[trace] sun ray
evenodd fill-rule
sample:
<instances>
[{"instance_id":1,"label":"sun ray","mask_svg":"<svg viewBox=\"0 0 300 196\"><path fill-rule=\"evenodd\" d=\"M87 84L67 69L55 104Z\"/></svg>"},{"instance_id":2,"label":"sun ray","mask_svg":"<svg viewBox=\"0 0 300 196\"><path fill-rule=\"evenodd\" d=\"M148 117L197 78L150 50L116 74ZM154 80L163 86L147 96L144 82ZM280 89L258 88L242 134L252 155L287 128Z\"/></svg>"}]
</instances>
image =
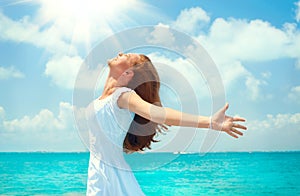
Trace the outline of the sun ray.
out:
<instances>
[{"instance_id":1,"label":"sun ray","mask_svg":"<svg viewBox=\"0 0 300 196\"><path fill-rule=\"evenodd\" d=\"M3 0L0 6L14 6L30 4L37 5L38 9L32 13L32 17L30 17L30 22L39 27L39 33L50 32L59 39L67 44L70 44L70 48L74 48L85 51L81 54L85 55L91 48L94 43L116 32L135 26L147 24L147 19L152 21L156 18L161 21L162 15L155 11L155 8L146 3L139 0L111 0L107 1L101 0L63 0L59 1L47 0L17 0L7 1Z\"/></svg>"}]
</instances>

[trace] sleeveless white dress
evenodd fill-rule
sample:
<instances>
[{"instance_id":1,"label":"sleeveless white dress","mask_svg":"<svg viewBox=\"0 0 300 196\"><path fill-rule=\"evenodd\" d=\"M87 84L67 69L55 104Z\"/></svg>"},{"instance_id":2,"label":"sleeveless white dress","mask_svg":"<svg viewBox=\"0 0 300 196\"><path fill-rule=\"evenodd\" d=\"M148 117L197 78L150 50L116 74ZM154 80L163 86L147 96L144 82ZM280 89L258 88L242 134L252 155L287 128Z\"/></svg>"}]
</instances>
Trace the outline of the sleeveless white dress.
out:
<instances>
[{"instance_id":1,"label":"sleeveless white dress","mask_svg":"<svg viewBox=\"0 0 300 196\"><path fill-rule=\"evenodd\" d=\"M123 153L123 142L134 116L134 113L126 109L118 108L117 101L120 95L125 92L134 91L126 87L122 87L117 89L109 96L101 100L97 99L95 100L88 106L86 115L90 130L89 129L90 149L90 157L88 171L87 191L86 195L92 196L96 195L115 196L124 196L128 195L133 196L139 196L144 195L130 167L124 158Z\"/></svg>"}]
</instances>

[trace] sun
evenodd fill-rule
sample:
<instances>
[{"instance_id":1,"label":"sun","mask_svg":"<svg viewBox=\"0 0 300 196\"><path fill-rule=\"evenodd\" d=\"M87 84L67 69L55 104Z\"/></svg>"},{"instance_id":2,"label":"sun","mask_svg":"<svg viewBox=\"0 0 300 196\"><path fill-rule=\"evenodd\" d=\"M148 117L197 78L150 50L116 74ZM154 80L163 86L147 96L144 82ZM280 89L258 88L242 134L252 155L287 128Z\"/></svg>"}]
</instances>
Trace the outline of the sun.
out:
<instances>
[{"instance_id":1,"label":"sun","mask_svg":"<svg viewBox=\"0 0 300 196\"><path fill-rule=\"evenodd\" d=\"M149 17L152 19L158 16L158 14L153 14L153 10L149 6L148 4L140 0L62 0L58 1L50 0L11 0L6 6L15 6L22 4L37 5L37 10L32 14L30 18L35 25L38 26L40 32L51 34L65 43L70 45L70 51L76 51L80 50L84 47L83 53L89 51L91 46L97 40L101 39L110 35L117 31L131 26L135 26L141 19ZM148 14L151 9L152 14Z\"/></svg>"},{"instance_id":2,"label":"sun","mask_svg":"<svg viewBox=\"0 0 300 196\"><path fill-rule=\"evenodd\" d=\"M127 1L121 0L63 0L59 1L45 0L38 0L42 6L47 9L44 10L50 13L48 14L56 15L57 17L61 17L74 18L82 20L89 20L95 17L109 17L113 18L118 12L126 10L133 7L137 4L137 0L125 0Z\"/></svg>"},{"instance_id":3,"label":"sun","mask_svg":"<svg viewBox=\"0 0 300 196\"><path fill-rule=\"evenodd\" d=\"M125 18L121 15L128 10L137 6L137 0L76 0L62 0L58 2L50 0L40 0L45 1L43 5L47 5L47 10L54 12L53 14L55 23L60 23L64 24L67 19L73 26L72 43L81 42L85 44L88 49L95 35L100 36L101 33L97 34L100 29L107 34L111 33L114 31L110 28L114 26L120 21L120 17Z\"/></svg>"},{"instance_id":4,"label":"sun","mask_svg":"<svg viewBox=\"0 0 300 196\"><path fill-rule=\"evenodd\" d=\"M137 7L142 8L140 1L136 0L62 0L58 1L48 0L33 0L40 5L39 11L38 12L40 23L44 25L53 24L53 29L58 30L63 33L64 39L71 39L70 41L71 45L82 44L89 50L90 45L95 40L113 33L113 28L120 24L129 15L125 15L128 11Z\"/></svg>"},{"instance_id":5,"label":"sun","mask_svg":"<svg viewBox=\"0 0 300 196\"><path fill-rule=\"evenodd\" d=\"M111 17L120 11L123 11L128 9L133 8L139 7L140 10L145 4L137 0L62 0L58 1L50 0L12 0L2 4L4 7L17 5L24 4L36 4L40 5L41 9L46 12L46 15L56 15L57 17L61 17L66 16L76 18L84 18L88 19L94 16L98 16L100 15L104 16L111 15Z\"/></svg>"}]
</instances>

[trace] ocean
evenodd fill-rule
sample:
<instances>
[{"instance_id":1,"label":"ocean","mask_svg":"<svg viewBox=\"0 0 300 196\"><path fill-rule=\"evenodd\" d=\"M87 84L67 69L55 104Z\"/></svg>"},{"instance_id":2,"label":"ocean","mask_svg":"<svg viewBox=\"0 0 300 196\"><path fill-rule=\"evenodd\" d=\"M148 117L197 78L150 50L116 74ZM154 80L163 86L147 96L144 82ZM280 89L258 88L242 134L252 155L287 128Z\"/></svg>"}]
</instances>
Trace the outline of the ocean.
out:
<instances>
[{"instance_id":1,"label":"ocean","mask_svg":"<svg viewBox=\"0 0 300 196\"><path fill-rule=\"evenodd\" d=\"M209 153L204 156L200 154L147 153L141 154L126 155L126 159L132 167L136 177L142 189L146 195L255 195L300 195L300 152L254 152L252 153ZM0 195L85 195L89 153L0 153Z\"/></svg>"}]
</instances>

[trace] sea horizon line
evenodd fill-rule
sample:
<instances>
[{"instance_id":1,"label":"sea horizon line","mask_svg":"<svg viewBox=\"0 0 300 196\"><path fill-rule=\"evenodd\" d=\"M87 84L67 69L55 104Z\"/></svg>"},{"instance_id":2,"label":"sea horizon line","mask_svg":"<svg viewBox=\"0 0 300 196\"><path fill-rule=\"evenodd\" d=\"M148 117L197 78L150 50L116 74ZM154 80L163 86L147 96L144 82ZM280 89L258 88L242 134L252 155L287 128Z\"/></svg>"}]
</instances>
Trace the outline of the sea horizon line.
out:
<instances>
[{"instance_id":1,"label":"sea horizon line","mask_svg":"<svg viewBox=\"0 0 300 196\"><path fill-rule=\"evenodd\" d=\"M180 154L205 154L224 153L287 153L300 152L300 150L272 150L268 151L259 150L255 151L214 151L203 153L204 152L188 151L158 151L152 152L150 151L134 153L137 154L144 154L161 153ZM0 153L59 153L71 153L69 154L76 153L89 153L89 151L0 151Z\"/></svg>"}]
</instances>

